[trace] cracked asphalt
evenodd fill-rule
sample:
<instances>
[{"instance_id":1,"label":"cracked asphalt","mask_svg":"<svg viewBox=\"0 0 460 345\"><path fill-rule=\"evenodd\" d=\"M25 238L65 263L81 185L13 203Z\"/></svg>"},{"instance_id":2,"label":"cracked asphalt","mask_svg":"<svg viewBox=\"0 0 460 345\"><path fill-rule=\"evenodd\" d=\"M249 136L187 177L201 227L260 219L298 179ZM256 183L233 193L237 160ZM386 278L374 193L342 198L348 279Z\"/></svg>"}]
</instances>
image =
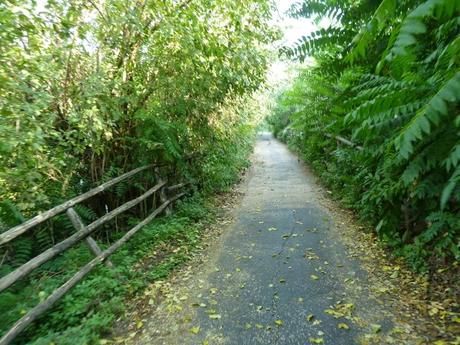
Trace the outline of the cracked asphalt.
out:
<instances>
[{"instance_id":1,"label":"cracked asphalt","mask_svg":"<svg viewBox=\"0 0 460 345\"><path fill-rule=\"evenodd\" d=\"M373 332L384 332L391 328L391 316L381 310L381 303L369 294L366 284L366 274L355 259L350 257L342 243L333 218L318 201L319 187L303 165L284 145L272 138L271 134L264 133L259 136L253 157L253 168L244 187L244 196L235 214L235 221L221 238L218 250L208 264L209 268L197 273L194 278L197 284L191 284L183 290L191 297L186 301L196 304L192 312L178 322L185 326L171 327L171 320L164 321L165 328L138 341L138 343L163 344L225 344L229 345L276 344L290 345L319 343L339 345L359 344L366 333L372 332L370 323L381 325L381 329ZM340 311L342 316L332 313L327 311Z\"/></svg>"}]
</instances>

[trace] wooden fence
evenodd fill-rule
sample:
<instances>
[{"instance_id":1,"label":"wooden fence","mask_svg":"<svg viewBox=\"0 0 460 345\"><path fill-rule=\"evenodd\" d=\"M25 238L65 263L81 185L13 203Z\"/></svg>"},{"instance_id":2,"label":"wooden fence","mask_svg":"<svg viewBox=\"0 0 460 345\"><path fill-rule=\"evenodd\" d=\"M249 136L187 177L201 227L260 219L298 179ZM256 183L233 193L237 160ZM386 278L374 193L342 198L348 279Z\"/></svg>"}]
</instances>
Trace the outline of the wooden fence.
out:
<instances>
[{"instance_id":1,"label":"wooden fence","mask_svg":"<svg viewBox=\"0 0 460 345\"><path fill-rule=\"evenodd\" d=\"M337 144L342 143L349 146L353 147L360 151L363 151L364 148L361 146L354 143L347 139L340 136L337 136L326 133L325 136L329 138L335 139L337 142Z\"/></svg>"},{"instance_id":2,"label":"wooden fence","mask_svg":"<svg viewBox=\"0 0 460 345\"><path fill-rule=\"evenodd\" d=\"M82 267L72 278L55 290L43 301L34 307L15 323L12 327L0 340L0 345L8 344L29 325L52 306L87 275L97 264L105 263L109 268L114 266L107 258L111 255L144 226L150 222L158 215L164 211L169 213L173 202L184 195L184 191L170 197L171 193L185 187L188 183L182 183L167 187L165 182L157 175L157 184L138 197L116 208L88 225L86 225L72 207L104 191L118 183L148 169L153 169L155 165L149 165L132 170L66 202L38 215L31 219L0 234L0 245L5 244L34 227L61 213L66 213L76 230L74 234L51 247L0 279L0 293L41 265L79 242L83 240L95 256L95 258ZM127 232L107 249L101 250L91 235L98 227L138 204L158 192L161 205L157 208L141 222Z\"/></svg>"}]
</instances>

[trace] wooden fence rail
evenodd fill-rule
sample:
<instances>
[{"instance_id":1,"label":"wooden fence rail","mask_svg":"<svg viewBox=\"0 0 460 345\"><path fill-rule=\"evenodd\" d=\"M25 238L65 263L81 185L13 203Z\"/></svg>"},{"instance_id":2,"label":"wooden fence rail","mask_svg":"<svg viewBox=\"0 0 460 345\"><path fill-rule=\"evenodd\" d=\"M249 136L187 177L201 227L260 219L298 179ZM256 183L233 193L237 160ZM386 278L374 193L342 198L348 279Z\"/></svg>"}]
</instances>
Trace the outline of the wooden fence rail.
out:
<instances>
[{"instance_id":1,"label":"wooden fence rail","mask_svg":"<svg viewBox=\"0 0 460 345\"><path fill-rule=\"evenodd\" d=\"M336 139L337 141L349 146L353 147L360 151L362 151L364 148L361 146L354 143L347 139L340 136L337 136L326 133L325 136L329 138Z\"/></svg>"},{"instance_id":2,"label":"wooden fence rail","mask_svg":"<svg viewBox=\"0 0 460 345\"><path fill-rule=\"evenodd\" d=\"M8 242L35 226L43 222L73 206L92 197L114 185L147 169L154 167L156 165L148 165L133 170L109 181L93 189L47 211L42 213L31 219L0 234L0 245Z\"/></svg>"},{"instance_id":3,"label":"wooden fence rail","mask_svg":"<svg viewBox=\"0 0 460 345\"><path fill-rule=\"evenodd\" d=\"M60 213L65 211L77 231L74 234L33 258L15 270L0 279L0 293L41 265L80 241L84 240L89 248L96 257L80 269L74 276L61 286L52 292L50 296L33 308L13 325L11 329L0 339L0 345L9 344L23 330L46 311L89 273L94 267L103 262L109 267L114 266L107 258L144 226L150 222L158 215L164 211L169 211L173 202L186 193L180 193L170 198L170 193L188 185L188 183L182 183L167 187L165 182L158 177L159 182L140 196L127 202L86 226L72 207L77 204L138 173L154 166L148 165L131 171L105 183L91 190L45 212L11 229L0 235L0 244L6 243L35 226L47 220ZM98 227L141 202L159 191L161 205L142 221L130 230L121 238L104 251L100 249L95 240L90 236Z\"/></svg>"}]
</instances>

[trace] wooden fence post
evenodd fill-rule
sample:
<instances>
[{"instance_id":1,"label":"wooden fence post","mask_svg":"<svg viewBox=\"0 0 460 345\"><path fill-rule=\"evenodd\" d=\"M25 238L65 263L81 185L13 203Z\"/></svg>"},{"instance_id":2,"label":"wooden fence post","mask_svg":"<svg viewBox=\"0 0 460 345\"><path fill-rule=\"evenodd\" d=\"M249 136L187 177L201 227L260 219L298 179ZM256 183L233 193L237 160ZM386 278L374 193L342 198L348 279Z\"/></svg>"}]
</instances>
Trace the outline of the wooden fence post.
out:
<instances>
[{"instance_id":1,"label":"wooden fence post","mask_svg":"<svg viewBox=\"0 0 460 345\"><path fill-rule=\"evenodd\" d=\"M71 221L77 232L82 230L86 227L81 218L72 207L68 209L67 209L66 213L69 218ZM85 241L87 245L91 251L95 256L99 256L102 252L102 251L99 247L94 239L90 236L86 237ZM107 267L112 268L114 267L112 262L109 260L107 260L104 262Z\"/></svg>"},{"instance_id":2,"label":"wooden fence post","mask_svg":"<svg viewBox=\"0 0 460 345\"><path fill-rule=\"evenodd\" d=\"M161 189L159 190L159 194L160 202L161 204L165 203L168 199L168 191L165 183ZM158 182L158 183L167 182L165 181L164 181L159 173L159 169L155 169L155 176ZM165 210L165 215L167 216L171 214L172 210L170 205L168 205Z\"/></svg>"}]
</instances>

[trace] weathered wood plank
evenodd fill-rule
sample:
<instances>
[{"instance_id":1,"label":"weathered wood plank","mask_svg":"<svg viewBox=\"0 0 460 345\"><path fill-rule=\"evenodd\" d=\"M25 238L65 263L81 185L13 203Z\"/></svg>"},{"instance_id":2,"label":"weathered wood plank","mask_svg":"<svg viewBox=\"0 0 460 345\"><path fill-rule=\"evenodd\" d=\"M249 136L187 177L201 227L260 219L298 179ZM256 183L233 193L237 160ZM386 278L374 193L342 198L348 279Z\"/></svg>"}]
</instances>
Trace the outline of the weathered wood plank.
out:
<instances>
[{"instance_id":1,"label":"weathered wood plank","mask_svg":"<svg viewBox=\"0 0 460 345\"><path fill-rule=\"evenodd\" d=\"M31 323L52 306L87 275L90 271L100 263L103 262L134 235L139 230L150 222L174 201L184 195L186 193L182 193L177 195L173 198L165 202L145 219L126 233L123 237L118 240L114 244L88 263L81 269L70 279L56 290L45 300L37 305L13 325L13 326L0 340L0 345L6 345L12 342L15 337Z\"/></svg>"},{"instance_id":2,"label":"weathered wood plank","mask_svg":"<svg viewBox=\"0 0 460 345\"><path fill-rule=\"evenodd\" d=\"M164 203L168 200L168 193L167 188L164 187L160 189L160 193L159 194L160 198L160 202L163 204ZM171 207L169 206L167 206L165 210L165 215L170 215L172 212Z\"/></svg>"},{"instance_id":3,"label":"weathered wood plank","mask_svg":"<svg viewBox=\"0 0 460 345\"><path fill-rule=\"evenodd\" d=\"M77 231L81 231L85 228L85 224L84 224L82 219L81 218L72 207L68 209L67 209L66 213L73 225ZM85 240L86 243L88 247L95 256L101 255L102 251L99 247L94 239L90 236L88 236ZM106 260L105 263L107 267L112 268L114 267L112 262L110 260Z\"/></svg>"},{"instance_id":4,"label":"weathered wood plank","mask_svg":"<svg viewBox=\"0 0 460 345\"><path fill-rule=\"evenodd\" d=\"M0 235L0 245L8 242L35 226L41 223L73 206L95 195L120 182L140 172L155 166L153 164L135 169L109 181L104 183L97 187L66 202L40 214L23 223L8 230Z\"/></svg>"},{"instance_id":5,"label":"weathered wood plank","mask_svg":"<svg viewBox=\"0 0 460 345\"><path fill-rule=\"evenodd\" d=\"M336 136L329 134L325 134L326 137L332 138L337 140L347 145L355 148L361 151L363 150L363 147L356 144L347 139L340 136Z\"/></svg>"},{"instance_id":6,"label":"weathered wood plank","mask_svg":"<svg viewBox=\"0 0 460 345\"><path fill-rule=\"evenodd\" d=\"M21 266L12 272L0 279L0 292L1 292L10 286L15 282L25 276L33 270L49 260L58 254L64 251L92 233L96 228L139 203L157 191L165 185L165 182L160 182L139 197L132 200L113 210L76 233L45 251Z\"/></svg>"},{"instance_id":7,"label":"weathered wood plank","mask_svg":"<svg viewBox=\"0 0 460 345\"><path fill-rule=\"evenodd\" d=\"M190 184L190 182L186 182L184 183L180 183L166 188L168 192L172 192L176 190L186 186Z\"/></svg>"}]
</instances>

